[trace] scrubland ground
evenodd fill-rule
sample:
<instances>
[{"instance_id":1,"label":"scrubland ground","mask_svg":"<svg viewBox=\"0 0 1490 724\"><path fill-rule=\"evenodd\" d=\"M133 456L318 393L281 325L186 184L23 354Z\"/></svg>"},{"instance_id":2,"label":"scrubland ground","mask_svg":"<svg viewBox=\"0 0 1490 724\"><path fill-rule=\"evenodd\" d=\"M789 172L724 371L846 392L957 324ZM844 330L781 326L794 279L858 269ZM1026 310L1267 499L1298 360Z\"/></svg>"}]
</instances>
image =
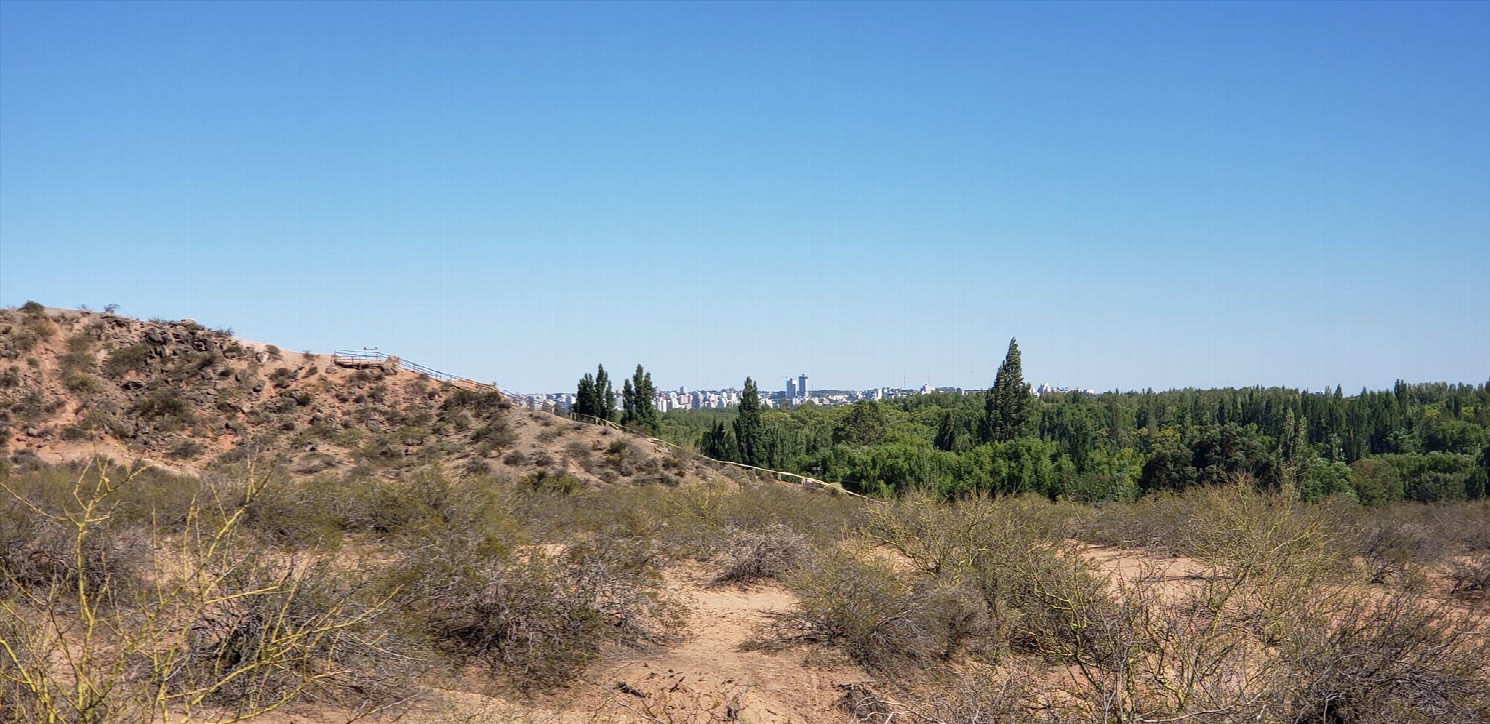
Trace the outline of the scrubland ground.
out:
<instances>
[{"instance_id":1,"label":"scrubland ground","mask_svg":"<svg viewBox=\"0 0 1490 724\"><path fill-rule=\"evenodd\" d=\"M750 480L691 485L555 489L536 481L465 474L429 467L392 478L294 477L242 467L193 476L74 466L9 472L0 509L0 696L6 721L261 721L640 722L1142 722L1481 722L1490 717L1485 591L1490 565L1490 507L1482 504L1389 507L1304 503L1239 484L1103 508L1025 498L875 502Z\"/></svg>"}]
</instances>

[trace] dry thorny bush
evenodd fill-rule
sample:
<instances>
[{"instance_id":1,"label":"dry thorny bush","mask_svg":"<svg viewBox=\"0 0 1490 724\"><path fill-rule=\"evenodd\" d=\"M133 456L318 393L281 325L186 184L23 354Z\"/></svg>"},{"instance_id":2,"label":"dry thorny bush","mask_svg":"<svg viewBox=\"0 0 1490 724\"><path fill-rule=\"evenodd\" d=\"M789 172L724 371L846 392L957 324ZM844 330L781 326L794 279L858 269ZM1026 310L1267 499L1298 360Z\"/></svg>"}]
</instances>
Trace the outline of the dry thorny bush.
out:
<instances>
[{"instance_id":1,"label":"dry thorny bush","mask_svg":"<svg viewBox=\"0 0 1490 724\"><path fill-rule=\"evenodd\" d=\"M79 473L68 494L49 501L27 497L7 483L6 517L32 520L37 535L23 550L49 552L42 566L6 557L0 603L0 694L7 722L233 721L250 718L309 696L332 697L360 712L386 705L399 698L399 691L374 674L387 659L375 626L386 601L359 596L346 578L312 562L263 559L240 528L246 504L262 491L263 478L250 476L228 497L204 489L188 506L180 526L151 526L142 562L100 553L111 548L100 544L138 477L92 466Z\"/></svg>"},{"instance_id":2,"label":"dry thorny bush","mask_svg":"<svg viewBox=\"0 0 1490 724\"><path fill-rule=\"evenodd\" d=\"M800 609L774 623L761 644L832 643L868 668L895 675L902 697L855 693L849 706L859 720L944 722L1009 721L1237 722L1248 721L1336 724L1397 721L1477 722L1490 715L1484 611L1362 581L1349 560L1348 530L1334 524L1332 507L1300 504L1289 492L1258 493L1249 486L1233 484L1164 503L1186 520L1182 537L1170 544L1209 565L1202 576L1177 584L1154 571L1128 579L1102 575L1067 544L1030 501L974 499L951 507L914 499L883 507L874 514L873 538L905 557L920 573L900 576L886 561L845 549L827 553L787 578L801 598ZM1008 690L1010 670L1024 671L1018 682L1036 682L1040 698L1029 690L994 701L989 693ZM969 694L959 671L985 672L986 681Z\"/></svg>"}]
</instances>

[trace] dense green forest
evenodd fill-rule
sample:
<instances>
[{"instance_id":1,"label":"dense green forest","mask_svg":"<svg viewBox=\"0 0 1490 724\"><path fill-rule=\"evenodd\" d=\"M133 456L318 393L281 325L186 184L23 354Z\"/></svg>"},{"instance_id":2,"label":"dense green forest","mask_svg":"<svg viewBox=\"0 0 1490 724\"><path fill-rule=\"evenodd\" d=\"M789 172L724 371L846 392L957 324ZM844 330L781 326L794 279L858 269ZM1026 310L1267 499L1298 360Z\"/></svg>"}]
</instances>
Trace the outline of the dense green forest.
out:
<instances>
[{"instance_id":1,"label":"dense green forest","mask_svg":"<svg viewBox=\"0 0 1490 724\"><path fill-rule=\"evenodd\" d=\"M940 392L834 408L807 405L790 410L738 409L670 412L661 419L662 436L711 456L838 481L862 492L886 496L913 490L931 491L950 498L977 492L1030 493L1081 501L1125 500L1153 491L1172 491L1246 475L1262 488L1294 487L1305 500L1340 494L1370 504L1404 499L1423 502L1485 498L1490 474L1490 385L1397 383L1392 390L1316 393L1284 388L1257 388L1031 395L1020 377L1017 345L1013 345L991 390L961 394Z\"/></svg>"}]
</instances>

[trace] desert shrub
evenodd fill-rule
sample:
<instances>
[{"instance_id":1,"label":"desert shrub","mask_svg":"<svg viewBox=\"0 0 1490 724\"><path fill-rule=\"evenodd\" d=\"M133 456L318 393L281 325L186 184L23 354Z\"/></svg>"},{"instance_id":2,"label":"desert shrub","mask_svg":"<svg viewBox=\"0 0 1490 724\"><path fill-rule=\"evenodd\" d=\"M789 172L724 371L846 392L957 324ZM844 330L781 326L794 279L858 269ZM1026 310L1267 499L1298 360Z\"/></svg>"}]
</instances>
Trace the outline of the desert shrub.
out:
<instances>
[{"instance_id":1,"label":"desert shrub","mask_svg":"<svg viewBox=\"0 0 1490 724\"><path fill-rule=\"evenodd\" d=\"M73 424L62 428L60 434L62 439L66 441L84 441L92 438L93 434L87 426L80 424Z\"/></svg>"},{"instance_id":2,"label":"desert shrub","mask_svg":"<svg viewBox=\"0 0 1490 724\"><path fill-rule=\"evenodd\" d=\"M91 394L98 391L101 387L99 381L91 375L78 370L66 370L61 375L61 380L64 387L70 391L83 395Z\"/></svg>"},{"instance_id":3,"label":"desert shrub","mask_svg":"<svg viewBox=\"0 0 1490 724\"><path fill-rule=\"evenodd\" d=\"M182 441L174 447L167 453L170 458L181 460L189 460L197 458L207 450L206 445L198 440L187 439Z\"/></svg>"},{"instance_id":4,"label":"desert shrub","mask_svg":"<svg viewBox=\"0 0 1490 724\"><path fill-rule=\"evenodd\" d=\"M785 582L799 596L798 610L778 617L767 634L776 640L756 643L764 646L808 642L833 644L867 669L889 672L949 659L970 642L977 641L992 630L989 609L977 592L953 580L924 579L917 584L904 579L888 561L873 557L866 558L846 549L835 548L815 557L786 575Z\"/></svg>"},{"instance_id":5,"label":"desert shrub","mask_svg":"<svg viewBox=\"0 0 1490 724\"><path fill-rule=\"evenodd\" d=\"M480 662L524 690L563 684L596 659L605 645L640 646L667 641L676 633L681 614L680 606L663 592L654 555L630 545L581 546L569 546L561 552L535 547L489 557L478 565L435 565L435 581L423 581L422 595L412 604L441 647L459 659Z\"/></svg>"},{"instance_id":6,"label":"desert shrub","mask_svg":"<svg viewBox=\"0 0 1490 724\"><path fill-rule=\"evenodd\" d=\"M238 709L262 709L275 702L294 697L337 698L345 688L385 697L398 696L400 661L388 654L381 601L368 595L358 578L321 559L280 566L267 565L262 559L249 559L222 573L219 585L227 595L197 611L184 627L186 647L181 664L165 670L162 683L168 691L190 695L204 703ZM286 665L275 663L293 657Z\"/></svg>"},{"instance_id":7,"label":"desert shrub","mask_svg":"<svg viewBox=\"0 0 1490 724\"><path fill-rule=\"evenodd\" d=\"M146 567L147 539L139 529L116 526L83 538L79 547L75 527L69 526L63 517L70 511L56 511L57 517L36 515L29 518L0 512L5 522L5 532L0 534L0 595L7 590L25 589L43 591L53 587L75 587L80 585L89 592L136 587Z\"/></svg>"},{"instance_id":8,"label":"desert shrub","mask_svg":"<svg viewBox=\"0 0 1490 724\"><path fill-rule=\"evenodd\" d=\"M285 367L281 367L274 370L269 376L270 383L279 388L287 388L298 378L297 374L294 370Z\"/></svg>"},{"instance_id":9,"label":"desert shrub","mask_svg":"<svg viewBox=\"0 0 1490 724\"><path fill-rule=\"evenodd\" d=\"M0 373L0 389L10 389L20 386L21 380L20 370L18 366L12 365Z\"/></svg>"},{"instance_id":10,"label":"desert shrub","mask_svg":"<svg viewBox=\"0 0 1490 724\"><path fill-rule=\"evenodd\" d=\"M574 477L565 473L557 473L546 470L539 470L523 478L523 482L531 490L565 496L573 494L581 488L581 483Z\"/></svg>"},{"instance_id":11,"label":"desert shrub","mask_svg":"<svg viewBox=\"0 0 1490 724\"><path fill-rule=\"evenodd\" d=\"M661 464L665 470L681 475L685 473L687 469L687 461L678 452L674 451L662 459Z\"/></svg>"},{"instance_id":12,"label":"desert shrub","mask_svg":"<svg viewBox=\"0 0 1490 724\"><path fill-rule=\"evenodd\" d=\"M106 722L155 720L164 710L183 722L203 715L206 708L248 719L318 691L350 696L357 708L371 703L392 660L381 646L376 619L382 604L342 585L328 586L324 566L266 561L236 533L241 510L226 498L194 498L180 524L165 524L153 516L148 543L117 535L116 501L130 497L135 482L146 479L142 472L120 477L113 468L88 467L59 493L75 508L53 511L52 498L32 484L27 490L7 488L9 498L41 516L40 532L50 537L49 524L60 530L48 548L85 552L98 543L129 546L145 557L146 574L124 586L117 559L73 554L57 569L42 572L45 582L24 596L0 596L0 693L6 721ZM233 490L238 504L247 503L262 489L261 481L245 480ZM26 582L7 562L7 581L18 586ZM58 580L71 578L83 585L57 585Z\"/></svg>"},{"instance_id":13,"label":"desert shrub","mask_svg":"<svg viewBox=\"0 0 1490 724\"><path fill-rule=\"evenodd\" d=\"M992 609L978 590L964 582L951 578L938 578L925 579L918 584L912 598L917 603L916 616L925 632L927 651L941 661L950 661L965 649L977 658L988 661L1000 655L999 642L994 639L1002 633Z\"/></svg>"},{"instance_id":14,"label":"desert shrub","mask_svg":"<svg viewBox=\"0 0 1490 724\"><path fill-rule=\"evenodd\" d=\"M1441 556L1444 541L1434 537L1430 529L1415 521L1380 514L1366 523L1358 538L1357 549L1371 582L1380 583L1390 579L1399 581Z\"/></svg>"},{"instance_id":15,"label":"desert shrub","mask_svg":"<svg viewBox=\"0 0 1490 724\"><path fill-rule=\"evenodd\" d=\"M9 462L15 469L23 471L36 470L44 467L45 464L35 450L27 448L23 448L18 450L9 457Z\"/></svg>"},{"instance_id":16,"label":"desert shrub","mask_svg":"<svg viewBox=\"0 0 1490 724\"><path fill-rule=\"evenodd\" d=\"M604 462L606 467L624 477L628 477L634 475L644 467L647 461L647 457L644 451L634 441L627 439L617 439L608 444L604 457Z\"/></svg>"},{"instance_id":17,"label":"desert shrub","mask_svg":"<svg viewBox=\"0 0 1490 724\"><path fill-rule=\"evenodd\" d=\"M282 351L276 346L271 344L265 346L264 350L270 359L277 360L282 359Z\"/></svg>"},{"instance_id":18,"label":"desert shrub","mask_svg":"<svg viewBox=\"0 0 1490 724\"><path fill-rule=\"evenodd\" d=\"M94 354L94 339L85 332L68 337L65 351L59 358L59 365L62 381L65 387L71 391L85 394L99 390L99 383L91 374L96 366Z\"/></svg>"},{"instance_id":19,"label":"desert shrub","mask_svg":"<svg viewBox=\"0 0 1490 724\"><path fill-rule=\"evenodd\" d=\"M1451 586L1451 594L1465 598L1482 599L1490 589L1490 554L1479 553L1451 563L1448 575Z\"/></svg>"},{"instance_id":20,"label":"desert shrub","mask_svg":"<svg viewBox=\"0 0 1490 724\"><path fill-rule=\"evenodd\" d=\"M503 463L510 466L519 466L525 464L529 458L520 450L514 449L501 458Z\"/></svg>"},{"instance_id":21,"label":"desert shrub","mask_svg":"<svg viewBox=\"0 0 1490 724\"><path fill-rule=\"evenodd\" d=\"M40 466L10 477L0 489L0 567L12 581L23 580L35 585L57 582L75 584L81 574L90 577L85 582L91 591L110 583L120 586L136 579L146 569L148 545L142 532L152 524L178 525L199 490L197 480L143 468L129 473L100 458L89 462L63 466ZM79 526L88 516L85 535L77 548Z\"/></svg>"},{"instance_id":22,"label":"desert shrub","mask_svg":"<svg viewBox=\"0 0 1490 724\"><path fill-rule=\"evenodd\" d=\"M773 524L780 524L805 537L817 548L847 538L864 524L867 513L863 499L776 483L750 485L719 497L717 515L724 528L761 530Z\"/></svg>"},{"instance_id":23,"label":"desert shrub","mask_svg":"<svg viewBox=\"0 0 1490 724\"><path fill-rule=\"evenodd\" d=\"M935 645L916 619L911 587L886 561L863 558L848 550L834 549L823 553L788 575L784 581L799 597L798 609L777 619L771 635L785 643L812 642L834 644L867 669L886 670L933 658Z\"/></svg>"},{"instance_id":24,"label":"desert shrub","mask_svg":"<svg viewBox=\"0 0 1490 724\"><path fill-rule=\"evenodd\" d=\"M132 405L131 412L145 419L165 423L183 423L192 419L188 403L176 389L162 389L151 393L141 398Z\"/></svg>"},{"instance_id":25,"label":"desert shrub","mask_svg":"<svg viewBox=\"0 0 1490 724\"><path fill-rule=\"evenodd\" d=\"M723 569L713 581L716 585L729 584L747 584L763 581L776 581L804 562L809 552L809 543L805 537L779 523L774 523L761 530L736 530L725 533L727 541Z\"/></svg>"},{"instance_id":26,"label":"desert shrub","mask_svg":"<svg viewBox=\"0 0 1490 724\"><path fill-rule=\"evenodd\" d=\"M488 453L505 449L517 441L517 435L506 418L498 418L474 431L471 435L471 441L477 445L478 449Z\"/></svg>"},{"instance_id":27,"label":"desert shrub","mask_svg":"<svg viewBox=\"0 0 1490 724\"><path fill-rule=\"evenodd\" d=\"M596 475L599 471L595 458L588 444L583 441L572 441L564 447L564 453L566 457L586 471Z\"/></svg>"},{"instance_id":28,"label":"desert shrub","mask_svg":"<svg viewBox=\"0 0 1490 724\"><path fill-rule=\"evenodd\" d=\"M971 671L939 683L932 691L911 691L907 697L892 697L865 683L846 684L838 707L856 724L1024 724L1043 721L1057 722L1062 720L1061 714L1042 701L1039 683L1041 672L1027 664L994 671Z\"/></svg>"},{"instance_id":29,"label":"desert shrub","mask_svg":"<svg viewBox=\"0 0 1490 724\"><path fill-rule=\"evenodd\" d=\"M25 391L9 403L9 412L17 419L23 421L33 421L41 419L53 409L57 401L49 401L38 386Z\"/></svg>"},{"instance_id":30,"label":"desert shrub","mask_svg":"<svg viewBox=\"0 0 1490 724\"><path fill-rule=\"evenodd\" d=\"M22 348L21 334L13 333L16 346L22 351L28 351L40 340L50 338L57 330L57 325L47 316L45 307L33 302L28 302L21 307L22 315L21 324L22 330L29 339L27 345Z\"/></svg>"},{"instance_id":31,"label":"desert shrub","mask_svg":"<svg viewBox=\"0 0 1490 724\"><path fill-rule=\"evenodd\" d=\"M33 331L27 328L7 328L6 335L9 341L9 345L1 349L7 358L13 358L27 353L34 349L41 338Z\"/></svg>"},{"instance_id":32,"label":"desert shrub","mask_svg":"<svg viewBox=\"0 0 1490 724\"><path fill-rule=\"evenodd\" d=\"M119 347L112 352L104 359L103 366L104 372L117 377L128 372L142 372L150 366L150 361L155 355L155 349L148 343L136 343L126 347Z\"/></svg>"},{"instance_id":33,"label":"desert shrub","mask_svg":"<svg viewBox=\"0 0 1490 724\"><path fill-rule=\"evenodd\" d=\"M297 545L338 539L342 533L368 534L382 538L415 538L455 526L467 534L484 540L507 529L505 508L498 490L480 478L461 477L435 467L416 470L388 479L353 471L341 476L326 474L276 485L258 496L246 510L245 525L273 540Z\"/></svg>"},{"instance_id":34,"label":"desert shrub","mask_svg":"<svg viewBox=\"0 0 1490 724\"><path fill-rule=\"evenodd\" d=\"M1279 646L1280 661L1292 676L1280 695L1283 720L1357 723L1483 721L1490 716L1490 688L1485 687L1485 662L1490 660L1490 644L1480 630L1484 619L1405 591L1386 598L1356 596L1332 606L1300 606Z\"/></svg>"}]
</instances>

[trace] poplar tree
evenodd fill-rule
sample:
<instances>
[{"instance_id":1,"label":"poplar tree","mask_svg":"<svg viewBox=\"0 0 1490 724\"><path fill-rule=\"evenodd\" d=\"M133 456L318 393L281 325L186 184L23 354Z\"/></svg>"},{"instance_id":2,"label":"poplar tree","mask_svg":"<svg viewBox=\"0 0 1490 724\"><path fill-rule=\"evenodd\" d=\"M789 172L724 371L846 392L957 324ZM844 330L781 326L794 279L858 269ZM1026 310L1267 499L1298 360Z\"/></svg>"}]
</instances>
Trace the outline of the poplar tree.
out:
<instances>
[{"instance_id":1,"label":"poplar tree","mask_svg":"<svg viewBox=\"0 0 1490 724\"><path fill-rule=\"evenodd\" d=\"M593 414L601 419L609 421L615 417L614 392L607 374L602 365L598 365L597 373L594 380L595 393L597 398L596 403L596 410Z\"/></svg>"},{"instance_id":2,"label":"poplar tree","mask_svg":"<svg viewBox=\"0 0 1490 724\"><path fill-rule=\"evenodd\" d=\"M649 372L645 371L642 365L638 364L634 375L623 383L623 425L634 426L654 432L659 428L658 417L654 402L655 390Z\"/></svg>"},{"instance_id":3,"label":"poplar tree","mask_svg":"<svg viewBox=\"0 0 1490 724\"><path fill-rule=\"evenodd\" d=\"M761 466L766 452L764 442L764 425L761 414L758 389L752 378L747 377L739 406L739 415L733 422L736 444L740 461L748 465Z\"/></svg>"},{"instance_id":4,"label":"poplar tree","mask_svg":"<svg viewBox=\"0 0 1490 724\"><path fill-rule=\"evenodd\" d=\"M636 398L635 402L636 420L638 424L649 431L656 432L659 427L658 415L654 402L655 390L650 373L644 371L642 366L638 364L633 380L633 386Z\"/></svg>"},{"instance_id":5,"label":"poplar tree","mask_svg":"<svg viewBox=\"0 0 1490 724\"><path fill-rule=\"evenodd\" d=\"M1020 437L1028 432L1032 416L1033 400L1030 393L1030 386L1023 381L1020 353L1016 339L1011 339L1006 356L997 373L994 386L988 390L985 401L985 414L979 428L980 442L1006 442Z\"/></svg>"},{"instance_id":6,"label":"poplar tree","mask_svg":"<svg viewBox=\"0 0 1490 724\"><path fill-rule=\"evenodd\" d=\"M621 422L623 426L629 426L637 421L637 407L636 400L637 394L630 378L623 382L622 399L622 415Z\"/></svg>"}]
</instances>

